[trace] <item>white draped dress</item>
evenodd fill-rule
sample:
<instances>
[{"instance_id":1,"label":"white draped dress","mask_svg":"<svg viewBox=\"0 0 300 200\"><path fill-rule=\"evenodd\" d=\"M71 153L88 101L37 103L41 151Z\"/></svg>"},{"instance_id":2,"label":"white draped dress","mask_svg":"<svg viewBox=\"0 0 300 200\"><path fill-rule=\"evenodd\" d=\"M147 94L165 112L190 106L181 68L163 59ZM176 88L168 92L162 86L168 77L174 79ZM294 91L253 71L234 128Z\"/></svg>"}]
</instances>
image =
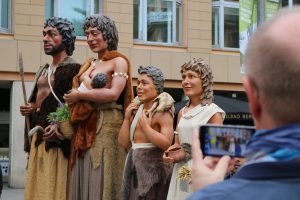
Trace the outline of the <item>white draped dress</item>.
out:
<instances>
[{"instance_id":1,"label":"white draped dress","mask_svg":"<svg viewBox=\"0 0 300 200\"><path fill-rule=\"evenodd\" d=\"M180 144L187 143L191 145L192 141L192 134L194 129L200 127L198 126L202 124L206 124L212 116L217 113L221 113L224 120L225 115L224 111L215 104L213 102L212 104L203 106L199 105L194 108L190 110L182 116L178 124L178 132ZM178 170L183 166L187 166L190 170L192 166L192 159L186 162L182 161L174 165L173 170L172 176L170 184L168 193L167 200L183 200L189 197L192 192L191 186L188 181L178 179Z\"/></svg>"}]
</instances>

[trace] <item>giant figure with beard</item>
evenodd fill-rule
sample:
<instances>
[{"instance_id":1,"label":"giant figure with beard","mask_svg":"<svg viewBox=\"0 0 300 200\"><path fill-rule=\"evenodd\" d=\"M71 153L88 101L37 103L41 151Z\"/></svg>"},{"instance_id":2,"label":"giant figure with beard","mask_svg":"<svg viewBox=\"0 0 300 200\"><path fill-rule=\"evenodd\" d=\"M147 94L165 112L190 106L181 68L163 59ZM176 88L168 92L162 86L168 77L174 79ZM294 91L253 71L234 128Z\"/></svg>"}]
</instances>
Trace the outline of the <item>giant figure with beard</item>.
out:
<instances>
[{"instance_id":1,"label":"giant figure with beard","mask_svg":"<svg viewBox=\"0 0 300 200\"><path fill-rule=\"evenodd\" d=\"M54 112L59 104L64 103L63 94L70 90L72 86L72 79L79 72L80 65L73 60L70 56L73 54L75 41L76 37L72 23L65 19L54 17L47 20L44 25L43 36L44 52L52 57L52 64L46 64L40 68L36 74L35 81L35 85L31 94L28 104L20 106L20 111L23 116L28 116L30 120L30 128L29 135L34 135L28 139L28 133L25 133L25 141L24 150L29 153L28 169L25 190L25 195L24 199L29 200L63 200L67 199L68 165L68 160L70 153L70 140L66 139L60 131L58 124L50 124L47 120L47 116L50 112Z\"/></svg>"}]
</instances>

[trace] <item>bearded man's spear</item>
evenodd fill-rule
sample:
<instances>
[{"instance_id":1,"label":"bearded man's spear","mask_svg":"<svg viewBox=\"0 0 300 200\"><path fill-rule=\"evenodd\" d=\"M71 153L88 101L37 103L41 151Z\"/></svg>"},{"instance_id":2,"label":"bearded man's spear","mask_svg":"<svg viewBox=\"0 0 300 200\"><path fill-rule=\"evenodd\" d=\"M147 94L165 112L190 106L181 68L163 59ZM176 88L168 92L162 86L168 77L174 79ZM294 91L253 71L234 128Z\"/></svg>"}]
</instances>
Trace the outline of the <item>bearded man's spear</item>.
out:
<instances>
[{"instance_id":1,"label":"bearded man's spear","mask_svg":"<svg viewBox=\"0 0 300 200\"><path fill-rule=\"evenodd\" d=\"M24 100L24 102L25 104L29 103L27 101L27 97L25 87L24 76L23 63L23 59L22 54L23 53L19 52L19 71L21 79L22 85L23 94ZM29 133L30 128L30 124L28 116L25 116L25 120L26 124L25 123L28 133Z\"/></svg>"}]
</instances>

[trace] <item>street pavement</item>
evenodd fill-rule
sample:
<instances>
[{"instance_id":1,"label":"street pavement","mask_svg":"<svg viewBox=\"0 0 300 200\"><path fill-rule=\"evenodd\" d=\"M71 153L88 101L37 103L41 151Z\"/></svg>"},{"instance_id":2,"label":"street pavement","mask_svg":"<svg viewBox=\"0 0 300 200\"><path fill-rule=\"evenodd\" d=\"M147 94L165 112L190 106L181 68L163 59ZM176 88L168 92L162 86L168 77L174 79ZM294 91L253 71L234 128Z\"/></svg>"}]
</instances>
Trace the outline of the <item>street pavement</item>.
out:
<instances>
[{"instance_id":1,"label":"street pavement","mask_svg":"<svg viewBox=\"0 0 300 200\"><path fill-rule=\"evenodd\" d=\"M24 189L17 189L8 187L6 183L5 185L4 183L1 197L1 200L23 200L24 198Z\"/></svg>"}]
</instances>

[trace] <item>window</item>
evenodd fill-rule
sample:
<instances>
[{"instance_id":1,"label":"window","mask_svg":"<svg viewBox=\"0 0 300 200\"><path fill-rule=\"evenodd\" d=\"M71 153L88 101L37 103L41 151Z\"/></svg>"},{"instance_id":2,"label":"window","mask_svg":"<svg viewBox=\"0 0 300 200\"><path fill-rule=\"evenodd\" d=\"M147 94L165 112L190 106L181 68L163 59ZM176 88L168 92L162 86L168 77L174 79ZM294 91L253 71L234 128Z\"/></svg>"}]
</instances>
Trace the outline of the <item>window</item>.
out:
<instances>
[{"instance_id":1,"label":"window","mask_svg":"<svg viewBox=\"0 0 300 200\"><path fill-rule=\"evenodd\" d=\"M177 45L181 44L182 26L182 4L181 0L134 0L134 38L136 42L148 43L155 44Z\"/></svg>"},{"instance_id":2,"label":"window","mask_svg":"<svg viewBox=\"0 0 300 200\"><path fill-rule=\"evenodd\" d=\"M100 13L101 4L101 0L75 0L77 1L71 0L46 0L46 19L50 17L56 16L64 18L66 18L72 22L74 26L75 30L77 36L84 36L83 25L84 19L88 16L93 14Z\"/></svg>"},{"instance_id":3,"label":"window","mask_svg":"<svg viewBox=\"0 0 300 200\"><path fill-rule=\"evenodd\" d=\"M238 50L239 46L239 0L213 0L212 3L212 43L214 48ZM278 0L282 7L287 6L291 7L294 5L300 4L300 0ZM278 1L272 0L267 0L271 2L276 2ZM265 15L268 15L267 10Z\"/></svg>"},{"instance_id":4,"label":"window","mask_svg":"<svg viewBox=\"0 0 300 200\"><path fill-rule=\"evenodd\" d=\"M10 19L11 21L10 5L11 1L9 0L1 0L0 3L0 32L2 32L6 33L10 32Z\"/></svg>"},{"instance_id":5,"label":"window","mask_svg":"<svg viewBox=\"0 0 300 200\"><path fill-rule=\"evenodd\" d=\"M213 47L217 48L226 49L238 49L239 47L239 4L238 0L222 0L216 1L214 0L212 4L212 41Z\"/></svg>"},{"instance_id":6,"label":"window","mask_svg":"<svg viewBox=\"0 0 300 200\"><path fill-rule=\"evenodd\" d=\"M282 2L282 7L287 6L292 7L294 5L299 5L300 4L300 0L281 0Z\"/></svg>"}]
</instances>

